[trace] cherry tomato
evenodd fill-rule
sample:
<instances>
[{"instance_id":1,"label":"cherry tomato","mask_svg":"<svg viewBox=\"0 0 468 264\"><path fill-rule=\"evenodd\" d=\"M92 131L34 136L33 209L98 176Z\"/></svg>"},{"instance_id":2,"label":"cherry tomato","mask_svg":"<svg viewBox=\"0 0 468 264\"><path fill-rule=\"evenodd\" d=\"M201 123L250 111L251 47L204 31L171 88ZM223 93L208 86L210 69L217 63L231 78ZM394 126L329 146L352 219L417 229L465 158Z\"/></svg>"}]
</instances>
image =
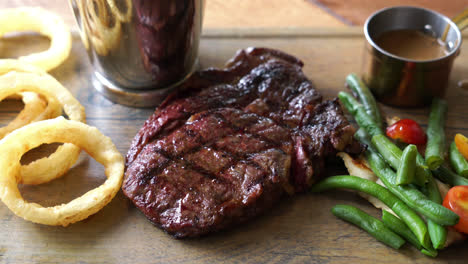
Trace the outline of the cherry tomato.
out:
<instances>
[{"instance_id":1,"label":"cherry tomato","mask_svg":"<svg viewBox=\"0 0 468 264\"><path fill-rule=\"evenodd\" d=\"M455 137L454 142L455 140L455 144L460 153L468 160L468 138L461 134L456 134Z\"/></svg>"},{"instance_id":2,"label":"cherry tomato","mask_svg":"<svg viewBox=\"0 0 468 264\"><path fill-rule=\"evenodd\" d=\"M455 186L450 189L445 198L443 202L443 205L458 215L459 215L460 219L458 223L453 227L458 231L463 233L468 234L468 186Z\"/></svg>"},{"instance_id":3,"label":"cherry tomato","mask_svg":"<svg viewBox=\"0 0 468 264\"><path fill-rule=\"evenodd\" d=\"M392 125L386 128L386 132L387 136L393 139L402 141L408 144L421 145L425 144L427 141L427 137L425 133L421 127L414 120L408 119L401 119Z\"/></svg>"}]
</instances>

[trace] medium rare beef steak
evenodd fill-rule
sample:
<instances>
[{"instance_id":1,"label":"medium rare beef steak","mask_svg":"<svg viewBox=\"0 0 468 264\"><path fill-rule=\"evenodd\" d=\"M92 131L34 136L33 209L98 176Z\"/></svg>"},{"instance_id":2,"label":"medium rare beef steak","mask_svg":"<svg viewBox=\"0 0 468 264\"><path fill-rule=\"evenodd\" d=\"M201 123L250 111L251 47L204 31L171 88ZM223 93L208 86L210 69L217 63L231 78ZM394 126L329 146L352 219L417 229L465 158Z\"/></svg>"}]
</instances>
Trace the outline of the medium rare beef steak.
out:
<instances>
[{"instance_id":1,"label":"medium rare beef steak","mask_svg":"<svg viewBox=\"0 0 468 264\"><path fill-rule=\"evenodd\" d=\"M326 158L335 156L338 151L361 152L361 147L353 138L353 131L336 100L325 101L302 72L302 61L280 51L262 48L250 48L239 52L228 63L225 69L208 69L195 73L159 106L136 135L127 154L123 191L152 222L177 237L197 236L245 221L272 207L286 193L302 192L323 175Z\"/></svg>"}]
</instances>

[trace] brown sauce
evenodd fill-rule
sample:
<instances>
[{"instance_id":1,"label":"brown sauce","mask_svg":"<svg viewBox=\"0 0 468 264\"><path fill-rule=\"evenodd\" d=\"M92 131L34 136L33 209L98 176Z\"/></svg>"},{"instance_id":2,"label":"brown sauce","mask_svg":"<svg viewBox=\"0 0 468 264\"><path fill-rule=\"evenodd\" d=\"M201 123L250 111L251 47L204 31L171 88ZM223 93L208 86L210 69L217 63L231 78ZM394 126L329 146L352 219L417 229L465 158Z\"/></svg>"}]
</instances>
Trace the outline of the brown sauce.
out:
<instances>
[{"instance_id":1,"label":"brown sauce","mask_svg":"<svg viewBox=\"0 0 468 264\"><path fill-rule=\"evenodd\" d=\"M386 51L394 55L413 60L430 60L442 57L448 54L448 53L441 40L428 35L416 30L409 30L405 29L403 30L395 30L386 32L379 36L376 41L377 45Z\"/></svg>"}]
</instances>

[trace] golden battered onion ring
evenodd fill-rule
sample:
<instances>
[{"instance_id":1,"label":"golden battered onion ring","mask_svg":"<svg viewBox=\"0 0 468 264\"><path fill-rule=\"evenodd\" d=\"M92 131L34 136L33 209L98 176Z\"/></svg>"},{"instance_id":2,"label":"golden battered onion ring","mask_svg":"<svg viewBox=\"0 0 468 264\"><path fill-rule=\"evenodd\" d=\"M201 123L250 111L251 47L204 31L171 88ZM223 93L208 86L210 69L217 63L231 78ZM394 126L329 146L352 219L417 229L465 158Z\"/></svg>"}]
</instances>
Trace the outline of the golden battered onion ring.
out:
<instances>
[{"instance_id":1,"label":"golden battered onion ring","mask_svg":"<svg viewBox=\"0 0 468 264\"><path fill-rule=\"evenodd\" d=\"M25 106L23 110L6 126L0 128L0 139L4 137L7 134L18 128L33 122L57 117L61 115L62 111L61 106L56 99L50 98L46 101L38 94L30 92L25 92L25 93L9 95L9 98L21 98ZM40 74L45 74L45 71L35 66L13 59L0 60L0 75L2 75L12 71L26 72Z\"/></svg>"},{"instance_id":2,"label":"golden battered onion ring","mask_svg":"<svg viewBox=\"0 0 468 264\"><path fill-rule=\"evenodd\" d=\"M124 13L118 8L115 2L115 0L107 0L107 2L109 6L111 11L115 16L116 18L122 22L128 22L131 20L132 16L132 4L131 0L125 0L126 8L126 12Z\"/></svg>"},{"instance_id":3,"label":"golden battered onion ring","mask_svg":"<svg viewBox=\"0 0 468 264\"><path fill-rule=\"evenodd\" d=\"M53 98L49 98L46 100L39 94L31 92L25 92L20 94L24 104L25 104L25 108L20 112L16 118L23 119L23 123L26 120L31 120L27 123L25 122L24 124L17 127L18 128L27 124L47 119L56 118L62 114L62 108L60 104L57 100ZM39 104L43 106L40 108L37 106L27 106L33 104ZM16 95L13 95L8 98L16 97ZM0 136L0 139L4 137Z\"/></svg>"},{"instance_id":4,"label":"golden battered onion ring","mask_svg":"<svg viewBox=\"0 0 468 264\"><path fill-rule=\"evenodd\" d=\"M47 99L47 104L46 109L32 120L32 122L55 118L62 115L62 108L61 104L54 98L50 97L48 98Z\"/></svg>"},{"instance_id":5,"label":"golden battered onion ring","mask_svg":"<svg viewBox=\"0 0 468 264\"><path fill-rule=\"evenodd\" d=\"M43 35L48 36L51 40L50 48L48 50L41 52L19 57L19 60L30 63L41 68L46 71L48 71L58 66L69 56L72 40L70 30L59 16L51 12L41 8L35 7L20 7L22 8L6 9L0 10L0 37L9 32L22 31L35 31Z\"/></svg>"},{"instance_id":6,"label":"golden battered onion ring","mask_svg":"<svg viewBox=\"0 0 468 264\"><path fill-rule=\"evenodd\" d=\"M79 122L67 120L62 117L53 119L37 122L18 129L0 141L0 153L5 153L0 160L0 197L10 210L20 217L33 222L48 225L60 225L65 226L84 219L97 212L112 200L120 188L122 183L124 170L124 159L110 139L102 134L98 129ZM53 143L55 142L71 143L83 149L98 162L104 165L107 179L103 184L66 204L46 208L36 203L28 203L22 197L17 186L20 170L20 158L27 151L44 143Z\"/></svg>"},{"instance_id":7,"label":"golden battered onion ring","mask_svg":"<svg viewBox=\"0 0 468 264\"><path fill-rule=\"evenodd\" d=\"M66 115L72 120L85 122L85 114L84 107L73 97L69 91L65 88L55 79L47 73L41 75L32 73L23 73L13 71L0 77L0 99L12 94L23 92L33 92L41 94L47 98L54 98L61 104ZM81 150L76 146L72 144L63 144L57 148L55 152L49 156L39 159L21 167L21 176L18 180L19 183L32 184L38 184L50 181L63 175L76 161Z\"/></svg>"},{"instance_id":8,"label":"golden battered onion ring","mask_svg":"<svg viewBox=\"0 0 468 264\"><path fill-rule=\"evenodd\" d=\"M2 75L12 71L22 72L29 73L35 73L41 75L48 74L43 70L33 65L14 59L2 59L0 62L0 75ZM47 100L47 106L45 110L41 112L37 112L35 117L31 122L58 117L62 114L62 107L58 101L52 97L48 97ZM20 94L10 95L10 98L17 98L19 99L24 97ZM37 113L41 113L38 116Z\"/></svg>"},{"instance_id":9,"label":"golden battered onion ring","mask_svg":"<svg viewBox=\"0 0 468 264\"><path fill-rule=\"evenodd\" d=\"M41 68L16 59L1 59L0 62L0 75L1 75L14 71L31 73L35 73L40 75L46 73L46 71Z\"/></svg>"},{"instance_id":10,"label":"golden battered onion ring","mask_svg":"<svg viewBox=\"0 0 468 264\"><path fill-rule=\"evenodd\" d=\"M43 112L45 111L47 104L44 100L42 100L38 94L29 92L24 92L26 93L21 93L23 104L24 102L24 107L15 118L9 123L6 126L0 127L0 139L4 138L3 137L16 129L26 125L30 123Z\"/></svg>"}]
</instances>

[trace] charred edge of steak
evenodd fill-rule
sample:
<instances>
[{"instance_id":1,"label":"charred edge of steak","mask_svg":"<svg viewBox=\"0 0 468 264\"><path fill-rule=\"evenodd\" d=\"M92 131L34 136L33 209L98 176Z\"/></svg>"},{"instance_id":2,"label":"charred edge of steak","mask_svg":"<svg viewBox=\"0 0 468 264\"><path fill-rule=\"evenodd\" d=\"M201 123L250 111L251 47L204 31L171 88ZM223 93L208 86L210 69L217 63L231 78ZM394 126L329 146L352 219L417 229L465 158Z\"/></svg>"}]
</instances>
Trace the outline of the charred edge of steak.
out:
<instances>
[{"instance_id":1,"label":"charred edge of steak","mask_svg":"<svg viewBox=\"0 0 468 264\"><path fill-rule=\"evenodd\" d=\"M361 153L363 150L362 145L353 138L355 131L353 127L348 122L336 98L333 100L328 100L319 104L305 116L302 124L294 130L294 138L296 153L294 160L293 172L294 184L297 192L305 191L314 183L324 175L326 157L335 157L338 152L346 149L351 153Z\"/></svg>"}]
</instances>

